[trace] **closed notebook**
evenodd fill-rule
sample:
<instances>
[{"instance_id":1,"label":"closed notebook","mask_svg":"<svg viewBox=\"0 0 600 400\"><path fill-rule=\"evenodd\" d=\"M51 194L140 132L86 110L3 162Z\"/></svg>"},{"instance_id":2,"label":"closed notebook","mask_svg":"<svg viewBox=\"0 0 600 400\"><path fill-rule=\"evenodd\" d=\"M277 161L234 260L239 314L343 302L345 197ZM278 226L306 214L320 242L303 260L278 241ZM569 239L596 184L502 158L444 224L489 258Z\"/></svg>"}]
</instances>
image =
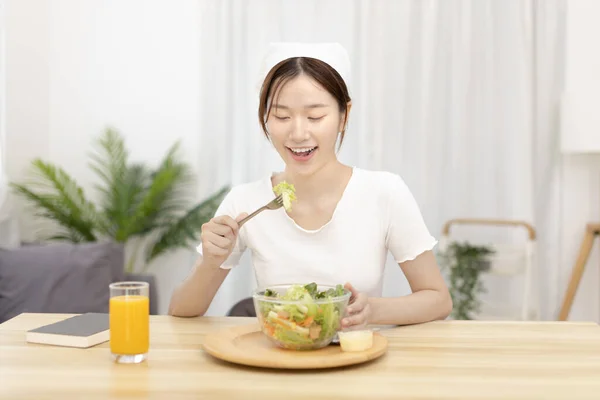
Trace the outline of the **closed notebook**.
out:
<instances>
[{"instance_id":1,"label":"closed notebook","mask_svg":"<svg viewBox=\"0 0 600 400\"><path fill-rule=\"evenodd\" d=\"M77 316L71 317L61 321L43 326L26 332L26 341L32 343L81 348L87 348L109 340L109 316L105 313L87 313Z\"/></svg>"}]
</instances>

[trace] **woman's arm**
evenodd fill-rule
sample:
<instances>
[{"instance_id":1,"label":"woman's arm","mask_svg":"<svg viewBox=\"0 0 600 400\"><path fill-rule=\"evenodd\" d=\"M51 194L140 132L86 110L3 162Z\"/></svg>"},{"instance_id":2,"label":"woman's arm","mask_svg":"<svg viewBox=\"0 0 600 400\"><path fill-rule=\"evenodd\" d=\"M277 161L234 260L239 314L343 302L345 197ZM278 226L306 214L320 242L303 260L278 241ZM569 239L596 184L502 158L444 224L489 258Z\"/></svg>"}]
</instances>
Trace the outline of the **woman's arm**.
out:
<instances>
[{"instance_id":1,"label":"woman's arm","mask_svg":"<svg viewBox=\"0 0 600 400\"><path fill-rule=\"evenodd\" d=\"M190 317L204 315L219 288L228 274L230 269L221 267L227 260L236 246L239 230L238 221L247 215L243 212L235 220L228 216L223 215L213 218L202 226L201 240L202 246L202 254L198 259L192 273L173 293L170 304L168 313L173 316ZM242 253L238 250L234 264L239 258Z\"/></svg>"},{"instance_id":2,"label":"woman's arm","mask_svg":"<svg viewBox=\"0 0 600 400\"><path fill-rule=\"evenodd\" d=\"M173 293L171 299L168 312L169 315L181 317L190 317L201 316L205 314L218 290L227 276L230 270L208 265L202 262L202 257L199 257L192 273Z\"/></svg>"},{"instance_id":3,"label":"woman's arm","mask_svg":"<svg viewBox=\"0 0 600 400\"><path fill-rule=\"evenodd\" d=\"M406 296L391 298L368 298L370 310L369 323L376 324L406 325L444 319L452 312L452 300L449 292L432 251L427 251L412 260L399 264L409 283L412 293Z\"/></svg>"}]
</instances>

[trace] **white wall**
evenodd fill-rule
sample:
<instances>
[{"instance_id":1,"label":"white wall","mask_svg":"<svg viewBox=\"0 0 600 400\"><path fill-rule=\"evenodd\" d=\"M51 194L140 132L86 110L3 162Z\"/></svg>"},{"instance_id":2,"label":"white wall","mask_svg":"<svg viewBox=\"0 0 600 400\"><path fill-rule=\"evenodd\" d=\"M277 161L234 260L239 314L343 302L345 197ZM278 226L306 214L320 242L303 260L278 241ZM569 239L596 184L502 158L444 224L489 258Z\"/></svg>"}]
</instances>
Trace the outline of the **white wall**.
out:
<instances>
[{"instance_id":1,"label":"white wall","mask_svg":"<svg viewBox=\"0 0 600 400\"><path fill-rule=\"evenodd\" d=\"M600 36L600 25L597 20L600 16L600 2L593 0L579 0L568 2L566 38L566 53L565 96L562 101L563 108L561 117L563 128L563 132L561 144L564 151L572 153L588 153L593 152L600 155L600 113L598 113L598 105L600 101L600 80L597 75L600 70L600 51L594 40Z\"/></svg>"},{"instance_id":2,"label":"white wall","mask_svg":"<svg viewBox=\"0 0 600 400\"><path fill-rule=\"evenodd\" d=\"M562 239L560 245L562 249L561 264L561 295L563 295L569 281L571 272L579 252L579 248L584 236L586 224L592 222L600 223L600 155L566 155L563 160L562 223ZM600 240L596 240L571 310L569 320L592 320L600 323Z\"/></svg>"},{"instance_id":3,"label":"white wall","mask_svg":"<svg viewBox=\"0 0 600 400\"><path fill-rule=\"evenodd\" d=\"M198 2L194 0L173 2L145 1L142 9L137 2L64 0L53 2L34 0L9 1L7 13L7 160L9 177L13 180L22 178L33 157L42 157L63 166L91 195L94 176L87 165L91 141L109 124L124 133L134 159L156 163L172 143L181 138L185 157L203 177L211 171L198 171L197 153L199 124L199 25ZM184 277L190 267L190 253L182 251L159 262L154 270L159 280L160 311L164 312L173 286ZM24 213L22 225L24 240L34 239L34 225Z\"/></svg>"},{"instance_id":4,"label":"white wall","mask_svg":"<svg viewBox=\"0 0 600 400\"><path fill-rule=\"evenodd\" d=\"M568 1L566 39L565 93L561 117L562 124L561 139L563 177L562 206L562 264L561 275L564 292L579 251L586 224L592 222L600 223L600 115L598 108L600 97L600 79L597 74L600 69L600 48L597 44L597 39L600 35L600 2L593 0ZM584 274L569 319L580 320L592 319L600 321L600 240L596 240Z\"/></svg>"},{"instance_id":5,"label":"white wall","mask_svg":"<svg viewBox=\"0 0 600 400\"><path fill-rule=\"evenodd\" d=\"M20 240L18 226L18 219L13 208L13 200L10 194L8 178L6 168L6 141L5 134L6 123L5 119L6 111L5 68L5 11L5 4L3 0L0 0L0 248L12 248L20 246Z\"/></svg>"}]
</instances>

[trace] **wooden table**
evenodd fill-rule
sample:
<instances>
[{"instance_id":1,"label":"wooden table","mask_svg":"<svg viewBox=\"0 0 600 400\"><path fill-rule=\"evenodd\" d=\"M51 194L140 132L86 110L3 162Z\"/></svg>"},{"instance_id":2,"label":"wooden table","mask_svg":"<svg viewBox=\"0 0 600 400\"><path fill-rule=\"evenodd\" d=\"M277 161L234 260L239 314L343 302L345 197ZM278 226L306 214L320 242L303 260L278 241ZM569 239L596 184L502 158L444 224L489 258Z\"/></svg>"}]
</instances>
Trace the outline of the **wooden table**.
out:
<instances>
[{"instance_id":1,"label":"wooden table","mask_svg":"<svg viewBox=\"0 0 600 400\"><path fill-rule=\"evenodd\" d=\"M593 399L600 399L600 327L593 323L547 322L481 322L447 321L381 330L389 339L390 348L387 354L372 363L342 369L298 372L265 370L234 365L216 360L202 351L201 346L205 333L254 321L246 318L205 318L184 319L165 316L151 316L151 348L148 362L137 365L116 365L110 361L108 343L84 350L29 344L23 339L26 330L63 319L69 315L23 314L0 325L0 399L45 398L112 398L279 399L420 399Z\"/></svg>"}]
</instances>

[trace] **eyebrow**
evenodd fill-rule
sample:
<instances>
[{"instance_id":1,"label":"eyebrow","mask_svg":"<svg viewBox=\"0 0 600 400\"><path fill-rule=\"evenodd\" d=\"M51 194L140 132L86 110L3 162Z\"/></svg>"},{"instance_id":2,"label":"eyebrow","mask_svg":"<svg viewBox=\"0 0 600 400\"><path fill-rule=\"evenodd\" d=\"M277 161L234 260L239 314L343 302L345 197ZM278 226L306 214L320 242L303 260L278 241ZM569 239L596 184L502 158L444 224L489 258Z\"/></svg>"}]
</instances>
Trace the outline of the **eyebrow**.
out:
<instances>
[{"instance_id":1,"label":"eyebrow","mask_svg":"<svg viewBox=\"0 0 600 400\"><path fill-rule=\"evenodd\" d=\"M307 109L323 108L328 107L327 105L319 103L315 104L311 104L304 107ZM285 109L289 109L289 107L285 105L278 104L274 104L273 107L276 108Z\"/></svg>"}]
</instances>

